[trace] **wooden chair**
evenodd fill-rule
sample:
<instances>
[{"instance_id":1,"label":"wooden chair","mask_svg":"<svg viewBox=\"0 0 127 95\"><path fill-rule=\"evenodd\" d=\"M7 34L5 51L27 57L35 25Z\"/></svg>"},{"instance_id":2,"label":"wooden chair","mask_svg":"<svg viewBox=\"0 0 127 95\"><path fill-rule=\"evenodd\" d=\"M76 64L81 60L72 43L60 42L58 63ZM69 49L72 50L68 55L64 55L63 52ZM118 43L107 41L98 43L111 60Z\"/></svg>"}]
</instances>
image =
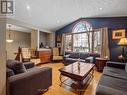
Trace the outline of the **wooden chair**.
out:
<instances>
[{"instance_id":1,"label":"wooden chair","mask_svg":"<svg viewBox=\"0 0 127 95\"><path fill-rule=\"evenodd\" d=\"M21 49L22 48L18 47L18 51L14 53L16 55L15 60L20 61L21 55Z\"/></svg>"},{"instance_id":2,"label":"wooden chair","mask_svg":"<svg viewBox=\"0 0 127 95\"><path fill-rule=\"evenodd\" d=\"M63 56L60 56L59 49L55 47L54 49L53 47L53 56L52 60L54 61L59 60L63 60Z\"/></svg>"},{"instance_id":3,"label":"wooden chair","mask_svg":"<svg viewBox=\"0 0 127 95\"><path fill-rule=\"evenodd\" d=\"M41 60L37 57L36 50L28 48L21 48L21 54L22 62L29 62L30 61L35 63L36 66L38 63L41 63Z\"/></svg>"}]
</instances>

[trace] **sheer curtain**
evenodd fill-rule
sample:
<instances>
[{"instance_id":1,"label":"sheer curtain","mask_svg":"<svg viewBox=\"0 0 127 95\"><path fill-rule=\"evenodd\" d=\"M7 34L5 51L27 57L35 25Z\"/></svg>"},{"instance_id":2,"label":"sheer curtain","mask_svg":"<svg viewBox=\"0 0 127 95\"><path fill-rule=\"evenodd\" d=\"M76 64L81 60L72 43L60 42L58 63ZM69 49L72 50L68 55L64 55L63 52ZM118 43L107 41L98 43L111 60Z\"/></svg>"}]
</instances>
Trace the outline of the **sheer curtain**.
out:
<instances>
[{"instance_id":1,"label":"sheer curtain","mask_svg":"<svg viewBox=\"0 0 127 95\"><path fill-rule=\"evenodd\" d=\"M62 34L62 39L61 46L61 50L60 54L63 55L64 55L65 51L64 53L65 49L65 34Z\"/></svg>"},{"instance_id":2,"label":"sheer curtain","mask_svg":"<svg viewBox=\"0 0 127 95\"><path fill-rule=\"evenodd\" d=\"M108 32L108 28L106 27L104 28L99 29L101 30L101 57L103 58L107 58L105 57L110 58L109 49L109 43L108 38L109 40Z\"/></svg>"}]
</instances>

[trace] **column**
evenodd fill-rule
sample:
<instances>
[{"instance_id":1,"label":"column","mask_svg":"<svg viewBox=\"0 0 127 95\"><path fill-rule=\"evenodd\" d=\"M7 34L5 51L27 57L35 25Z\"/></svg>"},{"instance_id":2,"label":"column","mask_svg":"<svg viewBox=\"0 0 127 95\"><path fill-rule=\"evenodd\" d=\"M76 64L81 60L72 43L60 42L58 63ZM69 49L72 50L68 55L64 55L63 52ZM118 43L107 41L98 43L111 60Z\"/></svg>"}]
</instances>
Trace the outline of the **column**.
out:
<instances>
[{"instance_id":1,"label":"column","mask_svg":"<svg viewBox=\"0 0 127 95\"><path fill-rule=\"evenodd\" d=\"M39 30L32 30L31 35L31 48L33 49L37 49L38 51L39 47Z\"/></svg>"}]
</instances>

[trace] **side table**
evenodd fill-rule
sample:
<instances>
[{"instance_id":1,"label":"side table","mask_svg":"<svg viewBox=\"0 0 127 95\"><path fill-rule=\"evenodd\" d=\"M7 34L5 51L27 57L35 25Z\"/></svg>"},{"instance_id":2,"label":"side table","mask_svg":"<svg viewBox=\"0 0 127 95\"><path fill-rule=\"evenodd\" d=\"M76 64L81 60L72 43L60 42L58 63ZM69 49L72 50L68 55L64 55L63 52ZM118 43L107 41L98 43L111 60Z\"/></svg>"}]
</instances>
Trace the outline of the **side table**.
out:
<instances>
[{"instance_id":1,"label":"side table","mask_svg":"<svg viewBox=\"0 0 127 95\"><path fill-rule=\"evenodd\" d=\"M96 57L96 61L95 64L97 68L97 72L98 71L102 72L104 68L104 66L105 66L107 61L109 60L105 58L102 58L98 57L97 59Z\"/></svg>"}]
</instances>

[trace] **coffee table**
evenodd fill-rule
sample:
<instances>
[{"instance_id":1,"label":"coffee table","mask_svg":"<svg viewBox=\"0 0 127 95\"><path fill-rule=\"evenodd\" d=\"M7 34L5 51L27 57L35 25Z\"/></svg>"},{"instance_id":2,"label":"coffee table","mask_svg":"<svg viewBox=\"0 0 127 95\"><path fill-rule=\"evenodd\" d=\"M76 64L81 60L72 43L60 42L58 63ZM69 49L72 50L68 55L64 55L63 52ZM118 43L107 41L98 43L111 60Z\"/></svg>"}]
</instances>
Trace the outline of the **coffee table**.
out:
<instances>
[{"instance_id":1,"label":"coffee table","mask_svg":"<svg viewBox=\"0 0 127 95\"><path fill-rule=\"evenodd\" d=\"M82 93L85 85L86 85L91 78L93 78L94 69L93 69L95 65L91 63L86 63L82 62L78 63L80 62L76 62L72 64L71 64L60 69L59 68L60 74L60 85L61 87L63 83L64 84L71 87L75 89L79 92L79 95L80 95L84 94ZM69 85L70 81L69 83L65 82L68 80L71 79L72 81L72 83L70 84ZM62 80L63 77L67 77L66 79Z\"/></svg>"}]
</instances>

